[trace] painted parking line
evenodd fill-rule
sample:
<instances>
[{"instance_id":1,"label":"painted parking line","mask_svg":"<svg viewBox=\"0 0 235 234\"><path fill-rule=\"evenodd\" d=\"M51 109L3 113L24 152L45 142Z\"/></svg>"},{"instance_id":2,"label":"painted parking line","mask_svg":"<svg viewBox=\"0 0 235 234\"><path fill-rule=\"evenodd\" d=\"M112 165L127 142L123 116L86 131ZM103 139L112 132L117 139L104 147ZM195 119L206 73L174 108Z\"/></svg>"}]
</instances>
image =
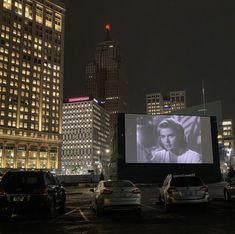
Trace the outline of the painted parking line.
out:
<instances>
[{"instance_id":1,"label":"painted parking line","mask_svg":"<svg viewBox=\"0 0 235 234\"><path fill-rule=\"evenodd\" d=\"M64 214L63 216L66 216L71 214L75 212L81 208L78 208L80 207L76 208Z\"/></svg>"},{"instance_id":2,"label":"painted parking line","mask_svg":"<svg viewBox=\"0 0 235 234\"><path fill-rule=\"evenodd\" d=\"M51 220L49 221L51 222L55 222L61 219L63 219L63 217L66 217L72 214L77 212L78 211L83 220L76 220L76 223L89 223L90 221L85 215L80 208L81 207L76 207L78 208L75 208L72 210ZM68 222L74 223L74 221L70 221ZM69 221L65 221L66 223Z\"/></svg>"},{"instance_id":3,"label":"painted parking line","mask_svg":"<svg viewBox=\"0 0 235 234\"><path fill-rule=\"evenodd\" d=\"M78 209L81 215L86 222L90 222L90 221L85 215L79 207Z\"/></svg>"}]
</instances>

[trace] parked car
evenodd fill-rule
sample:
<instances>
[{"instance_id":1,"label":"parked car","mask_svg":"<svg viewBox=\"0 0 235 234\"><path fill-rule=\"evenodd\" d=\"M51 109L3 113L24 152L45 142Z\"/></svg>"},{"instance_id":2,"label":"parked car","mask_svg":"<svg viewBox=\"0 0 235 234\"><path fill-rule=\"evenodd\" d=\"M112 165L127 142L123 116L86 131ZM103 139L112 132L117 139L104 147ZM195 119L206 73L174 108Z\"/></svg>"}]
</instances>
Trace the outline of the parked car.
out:
<instances>
[{"instance_id":1,"label":"parked car","mask_svg":"<svg viewBox=\"0 0 235 234\"><path fill-rule=\"evenodd\" d=\"M91 201L91 206L96 212L97 216L98 216L109 210L135 210L139 215L141 212L141 193L140 189L135 186L131 181L125 180L103 180L105 181L100 181L95 189L91 189L89 190L93 193Z\"/></svg>"},{"instance_id":2,"label":"parked car","mask_svg":"<svg viewBox=\"0 0 235 234\"><path fill-rule=\"evenodd\" d=\"M231 201L233 197L234 199L235 197L235 177L228 179L227 183L225 184L224 191L224 197L226 201Z\"/></svg>"},{"instance_id":3,"label":"parked car","mask_svg":"<svg viewBox=\"0 0 235 234\"><path fill-rule=\"evenodd\" d=\"M11 217L12 214L17 214L38 212L42 212L51 218L55 217L57 209L63 210L65 208L66 196L65 188L59 183L58 179L48 172L42 171L9 171L4 174L0 183L0 218L6 219Z\"/></svg>"},{"instance_id":4,"label":"parked car","mask_svg":"<svg viewBox=\"0 0 235 234\"><path fill-rule=\"evenodd\" d=\"M208 187L205 184L200 177L193 175L189 174L191 175L168 175L165 179L163 183L160 187L159 196L159 200L165 207L167 211L169 210L170 206L178 204L208 204L208 203L211 199L208 191Z\"/></svg>"}]
</instances>

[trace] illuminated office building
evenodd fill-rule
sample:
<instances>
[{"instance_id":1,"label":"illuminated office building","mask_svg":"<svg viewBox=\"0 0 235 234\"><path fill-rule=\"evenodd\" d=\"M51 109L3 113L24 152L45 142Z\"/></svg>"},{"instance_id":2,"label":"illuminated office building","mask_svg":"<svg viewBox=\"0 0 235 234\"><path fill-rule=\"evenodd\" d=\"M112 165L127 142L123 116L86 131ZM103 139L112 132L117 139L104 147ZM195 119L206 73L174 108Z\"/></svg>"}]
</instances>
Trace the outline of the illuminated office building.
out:
<instances>
[{"instance_id":1,"label":"illuminated office building","mask_svg":"<svg viewBox=\"0 0 235 234\"><path fill-rule=\"evenodd\" d=\"M185 91L171 91L168 96L164 96L160 93L156 93L148 94L146 96L146 113L152 115L164 114L168 114L172 112L172 111L176 111L181 110L186 108L186 96Z\"/></svg>"},{"instance_id":2,"label":"illuminated office building","mask_svg":"<svg viewBox=\"0 0 235 234\"><path fill-rule=\"evenodd\" d=\"M90 171L94 171L95 174L100 174L102 171L106 176L108 173L108 167L110 162L111 152L110 122L110 115L99 103L96 99L84 96L85 97L69 98L67 103L63 103L63 138L61 162L62 174L89 174Z\"/></svg>"},{"instance_id":3,"label":"illuminated office building","mask_svg":"<svg viewBox=\"0 0 235 234\"><path fill-rule=\"evenodd\" d=\"M63 4L55 0L1 0L0 3L0 166L1 170L16 169L49 169L54 170L58 169L58 155L61 142L62 106L63 60L64 48L64 17L65 9Z\"/></svg>"},{"instance_id":4,"label":"illuminated office building","mask_svg":"<svg viewBox=\"0 0 235 234\"><path fill-rule=\"evenodd\" d=\"M230 151L234 149L234 143L233 128L233 124L231 119L224 119L222 122L222 136L224 148L225 147L228 151L230 153L232 152Z\"/></svg>"}]
</instances>

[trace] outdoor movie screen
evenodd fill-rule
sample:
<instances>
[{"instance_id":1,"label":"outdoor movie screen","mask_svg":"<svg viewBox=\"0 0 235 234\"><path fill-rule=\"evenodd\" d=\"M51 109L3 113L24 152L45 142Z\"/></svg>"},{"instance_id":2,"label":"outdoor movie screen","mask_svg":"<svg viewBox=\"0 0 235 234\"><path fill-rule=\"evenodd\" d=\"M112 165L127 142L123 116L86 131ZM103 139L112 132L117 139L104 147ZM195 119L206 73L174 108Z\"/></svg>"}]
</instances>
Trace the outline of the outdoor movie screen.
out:
<instances>
[{"instance_id":1,"label":"outdoor movie screen","mask_svg":"<svg viewBox=\"0 0 235 234\"><path fill-rule=\"evenodd\" d=\"M145 115L125 114L125 157L126 163L162 163L185 164L213 164L213 154L212 137L210 117L187 116L173 115L158 115L154 116L150 115Z\"/></svg>"}]
</instances>

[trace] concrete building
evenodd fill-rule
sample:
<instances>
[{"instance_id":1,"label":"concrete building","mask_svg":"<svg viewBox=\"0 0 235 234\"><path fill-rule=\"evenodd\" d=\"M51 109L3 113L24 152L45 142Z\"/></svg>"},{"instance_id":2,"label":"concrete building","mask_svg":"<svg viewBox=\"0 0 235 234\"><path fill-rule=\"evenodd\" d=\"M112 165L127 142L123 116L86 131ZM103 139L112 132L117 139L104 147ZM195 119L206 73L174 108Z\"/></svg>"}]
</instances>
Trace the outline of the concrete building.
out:
<instances>
[{"instance_id":1,"label":"concrete building","mask_svg":"<svg viewBox=\"0 0 235 234\"><path fill-rule=\"evenodd\" d=\"M152 115L164 114L168 114L172 112L172 111L185 109L186 107L186 96L185 91L171 91L168 96L164 96L160 93L156 93L148 94L146 96L146 113Z\"/></svg>"},{"instance_id":2,"label":"concrete building","mask_svg":"<svg viewBox=\"0 0 235 234\"><path fill-rule=\"evenodd\" d=\"M62 96L64 41L64 17L65 9L63 4L55 0L2 0L0 3L0 168L3 170L14 169L47 169L58 170L58 154L61 141L60 137L61 131Z\"/></svg>"},{"instance_id":3,"label":"concrete building","mask_svg":"<svg viewBox=\"0 0 235 234\"><path fill-rule=\"evenodd\" d=\"M63 103L63 138L61 162L62 174L88 174L92 172L99 175L102 171L107 176L111 154L110 119L110 115L99 103L96 99L84 96L85 97L69 98L67 103Z\"/></svg>"}]
</instances>

